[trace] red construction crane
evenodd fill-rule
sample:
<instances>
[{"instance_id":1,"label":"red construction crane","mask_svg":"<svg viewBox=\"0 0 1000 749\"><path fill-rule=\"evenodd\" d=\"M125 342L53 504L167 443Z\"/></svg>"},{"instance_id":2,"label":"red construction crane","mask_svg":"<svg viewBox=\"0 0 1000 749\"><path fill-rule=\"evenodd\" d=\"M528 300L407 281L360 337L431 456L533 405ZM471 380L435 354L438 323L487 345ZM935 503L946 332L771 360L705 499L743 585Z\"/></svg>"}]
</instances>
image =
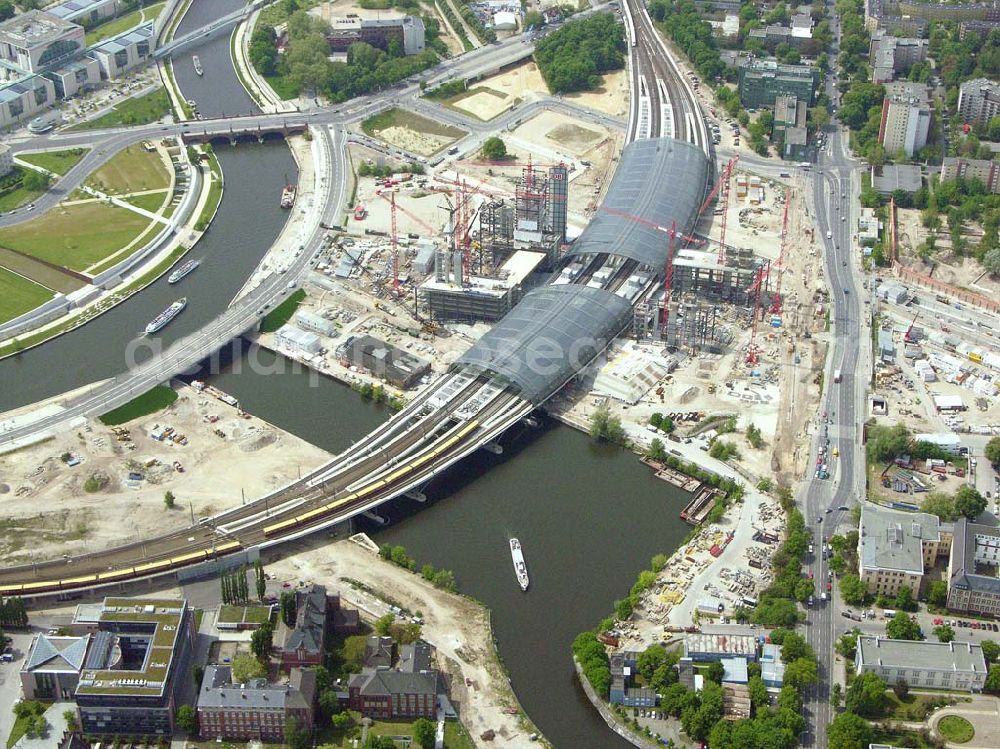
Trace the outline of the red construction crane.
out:
<instances>
[{"instance_id":1,"label":"red construction crane","mask_svg":"<svg viewBox=\"0 0 1000 749\"><path fill-rule=\"evenodd\" d=\"M721 211L720 234L718 256L718 262L720 266L724 265L725 259L725 244L728 210L731 175L738 159L738 156L729 161L724 170L720 180L721 184L720 188L721 192Z\"/></svg>"},{"instance_id":2,"label":"red construction crane","mask_svg":"<svg viewBox=\"0 0 1000 749\"><path fill-rule=\"evenodd\" d=\"M784 271L783 264L787 242L788 210L791 197L790 191L786 190L782 226L780 237L780 245L779 256L776 264L777 268L777 281L772 302L770 309L770 313L775 314L781 314L783 305L781 294L783 271Z\"/></svg>"},{"instance_id":3,"label":"red construction crane","mask_svg":"<svg viewBox=\"0 0 1000 749\"><path fill-rule=\"evenodd\" d=\"M440 230L433 227L417 215L400 204L397 203L396 210L402 213L419 225L431 236L437 235ZM389 192L377 192L378 197L390 203Z\"/></svg>"},{"instance_id":4,"label":"red construction crane","mask_svg":"<svg viewBox=\"0 0 1000 749\"><path fill-rule=\"evenodd\" d=\"M918 311L911 322L904 335L904 343L911 343L916 342L912 332L916 321L921 313Z\"/></svg>"},{"instance_id":5,"label":"red construction crane","mask_svg":"<svg viewBox=\"0 0 1000 749\"><path fill-rule=\"evenodd\" d=\"M398 249L397 220L395 192L392 192L390 199L391 223L392 269L393 267L393 288L395 296L399 296L399 274Z\"/></svg>"},{"instance_id":6,"label":"red construction crane","mask_svg":"<svg viewBox=\"0 0 1000 749\"><path fill-rule=\"evenodd\" d=\"M763 267L759 267L756 273L754 282L748 290L753 293L754 297L751 313L751 336L745 359L746 364L754 365L758 363L759 359L759 348L757 344L758 311L760 307L760 303L761 289L763 285L765 273Z\"/></svg>"},{"instance_id":7,"label":"red construction crane","mask_svg":"<svg viewBox=\"0 0 1000 749\"><path fill-rule=\"evenodd\" d=\"M723 170L719 180L714 185L698 211L697 217L701 216L707 208L710 203L714 200L723 184L727 182L739 158L737 155L727 163Z\"/></svg>"}]
</instances>

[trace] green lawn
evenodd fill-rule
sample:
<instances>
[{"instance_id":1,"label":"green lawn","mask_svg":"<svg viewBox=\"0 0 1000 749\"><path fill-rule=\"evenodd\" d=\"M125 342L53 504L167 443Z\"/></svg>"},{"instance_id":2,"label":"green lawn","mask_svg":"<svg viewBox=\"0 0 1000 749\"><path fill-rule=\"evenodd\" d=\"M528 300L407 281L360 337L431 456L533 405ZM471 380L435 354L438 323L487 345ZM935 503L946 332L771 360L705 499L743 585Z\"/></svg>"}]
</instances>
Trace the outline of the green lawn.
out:
<instances>
[{"instance_id":1,"label":"green lawn","mask_svg":"<svg viewBox=\"0 0 1000 749\"><path fill-rule=\"evenodd\" d=\"M48 704L36 701L25 701L33 710L24 716L16 719L11 729L11 731L6 743L7 749L11 749L16 742L26 734L29 723L37 715L43 714L48 707Z\"/></svg>"},{"instance_id":2,"label":"green lawn","mask_svg":"<svg viewBox=\"0 0 1000 749\"><path fill-rule=\"evenodd\" d=\"M201 213L194 227L196 231L203 231L207 229L212 219L221 200L223 191L223 182L217 177L211 177L212 181L209 188L209 193Z\"/></svg>"},{"instance_id":3,"label":"green lawn","mask_svg":"<svg viewBox=\"0 0 1000 749\"><path fill-rule=\"evenodd\" d=\"M114 157L92 173L86 180L86 185L106 193L118 195L126 193L165 188L170 186L170 174L159 153L145 151L139 144L134 144L117 153Z\"/></svg>"},{"instance_id":4,"label":"green lawn","mask_svg":"<svg viewBox=\"0 0 1000 749\"><path fill-rule=\"evenodd\" d=\"M43 191L33 190L29 190L20 185L16 177L25 171L25 168L18 166L14 166L7 178L18 182L18 186L8 190L0 195L0 213L8 212L36 199L43 194Z\"/></svg>"},{"instance_id":5,"label":"green lawn","mask_svg":"<svg viewBox=\"0 0 1000 749\"><path fill-rule=\"evenodd\" d=\"M921 722L936 709L945 706L954 704L958 701L950 696L932 693L923 693L910 691L902 701L892 690L886 690L887 702L886 718L897 721L914 722Z\"/></svg>"},{"instance_id":6,"label":"green lawn","mask_svg":"<svg viewBox=\"0 0 1000 749\"><path fill-rule=\"evenodd\" d=\"M17 275L28 279L55 292L67 294L87 285L85 281L72 275L61 268L55 268L42 262L35 258L13 252L0 246L0 267L3 267Z\"/></svg>"},{"instance_id":7,"label":"green lawn","mask_svg":"<svg viewBox=\"0 0 1000 749\"><path fill-rule=\"evenodd\" d=\"M171 387L159 385L119 407L100 416L101 422L109 426L119 425L156 412L165 409L177 400L178 394Z\"/></svg>"},{"instance_id":8,"label":"green lawn","mask_svg":"<svg viewBox=\"0 0 1000 749\"><path fill-rule=\"evenodd\" d=\"M237 605L229 605L227 604L220 607L217 621L223 623L238 623L243 622L263 624L269 620L270 616L270 608L266 606L251 605L246 607Z\"/></svg>"},{"instance_id":9,"label":"green lawn","mask_svg":"<svg viewBox=\"0 0 1000 749\"><path fill-rule=\"evenodd\" d=\"M156 192L140 195L128 196L124 198L127 202L140 208L155 213L159 212L160 208L164 202L169 196L169 190L164 190Z\"/></svg>"},{"instance_id":10,"label":"green lawn","mask_svg":"<svg viewBox=\"0 0 1000 749\"><path fill-rule=\"evenodd\" d=\"M954 743L967 743L974 737L975 733L973 726L968 720L960 716L954 715L947 715L938 722L937 727L938 732L947 740Z\"/></svg>"},{"instance_id":11,"label":"green lawn","mask_svg":"<svg viewBox=\"0 0 1000 749\"><path fill-rule=\"evenodd\" d=\"M262 76L270 87L272 88L277 96L283 100L288 100L293 99L299 96L300 90L299 86L285 76L277 75L271 75L269 76Z\"/></svg>"},{"instance_id":12,"label":"green lawn","mask_svg":"<svg viewBox=\"0 0 1000 749\"><path fill-rule=\"evenodd\" d=\"M97 202L55 207L39 218L0 231L0 247L6 247L73 270L83 271L122 249L145 231L150 226L150 220L128 209Z\"/></svg>"},{"instance_id":13,"label":"green lawn","mask_svg":"<svg viewBox=\"0 0 1000 749\"><path fill-rule=\"evenodd\" d=\"M283 302L268 313L261 321L260 332L264 333L275 332L288 322L306 296L306 292L302 289L298 289Z\"/></svg>"},{"instance_id":14,"label":"green lawn","mask_svg":"<svg viewBox=\"0 0 1000 749\"><path fill-rule=\"evenodd\" d=\"M116 106L111 110L98 118L86 121L73 126L68 130L83 130L147 124L161 120L171 112L169 97L162 87L141 96L131 98Z\"/></svg>"},{"instance_id":15,"label":"green lawn","mask_svg":"<svg viewBox=\"0 0 1000 749\"><path fill-rule=\"evenodd\" d=\"M64 175L84 157L89 149L83 148L67 149L69 150L23 154L19 154L18 158L24 161L60 175Z\"/></svg>"},{"instance_id":16,"label":"green lawn","mask_svg":"<svg viewBox=\"0 0 1000 749\"><path fill-rule=\"evenodd\" d=\"M52 291L28 279L0 267L0 323L6 322L39 306L54 296Z\"/></svg>"},{"instance_id":17,"label":"green lawn","mask_svg":"<svg viewBox=\"0 0 1000 749\"><path fill-rule=\"evenodd\" d=\"M110 20L95 27L86 33L85 43L88 47L102 40L115 36L143 23L157 18L166 2L158 2L147 7Z\"/></svg>"},{"instance_id":18,"label":"green lawn","mask_svg":"<svg viewBox=\"0 0 1000 749\"><path fill-rule=\"evenodd\" d=\"M398 108L392 108L368 118L362 122L362 128L367 135L375 137L378 131L395 126L408 128L417 132L456 139L463 137L466 133L461 129L439 123L406 110Z\"/></svg>"}]
</instances>

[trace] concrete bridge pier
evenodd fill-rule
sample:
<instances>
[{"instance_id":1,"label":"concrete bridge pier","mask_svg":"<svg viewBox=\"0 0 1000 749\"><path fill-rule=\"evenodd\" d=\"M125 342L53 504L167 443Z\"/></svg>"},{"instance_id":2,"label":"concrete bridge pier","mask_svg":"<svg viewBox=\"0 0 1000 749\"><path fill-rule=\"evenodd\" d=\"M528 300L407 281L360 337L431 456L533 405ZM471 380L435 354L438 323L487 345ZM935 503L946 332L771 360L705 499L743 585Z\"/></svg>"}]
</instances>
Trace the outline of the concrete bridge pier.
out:
<instances>
[{"instance_id":1,"label":"concrete bridge pier","mask_svg":"<svg viewBox=\"0 0 1000 749\"><path fill-rule=\"evenodd\" d=\"M380 525L384 525L388 523L388 519L383 517L379 515L373 511L370 510L363 513L365 517L379 524Z\"/></svg>"},{"instance_id":2,"label":"concrete bridge pier","mask_svg":"<svg viewBox=\"0 0 1000 749\"><path fill-rule=\"evenodd\" d=\"M499 455L503 454L503 448L498 442L493 441L483 444L483 449L495 455Z\"/></svg>"},{"instance_id":3,"label":"concrete bridge pier","mask_svg":"<svg viewBox=\"0 0 1000 749\"><path fill-rule=\"evenodd\" d=\"M420 503L424 503L428 500L425 494L419 491L414 490L405 493L405 497Z\"/></svg>"}]
</instances>

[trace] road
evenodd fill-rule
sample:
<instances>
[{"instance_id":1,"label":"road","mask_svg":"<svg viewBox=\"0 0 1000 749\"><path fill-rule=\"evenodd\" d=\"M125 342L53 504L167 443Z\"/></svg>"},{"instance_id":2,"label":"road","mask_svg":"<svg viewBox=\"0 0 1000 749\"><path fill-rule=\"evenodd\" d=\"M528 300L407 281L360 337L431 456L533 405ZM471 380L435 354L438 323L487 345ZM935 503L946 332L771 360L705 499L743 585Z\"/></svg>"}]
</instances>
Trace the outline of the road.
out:
<instances>
[{"instance_id":1,"label":"road","mask_svg":"<svg viewBox=\"0 0 1000 749\"><path fill-rule=\"evenodd\" d=\"M840 458L831 458L831 480L807 479L797 495L807 523L814 528L816 555L810 566L817 582L817 593L826 589L829 571L819 545L843 523L850 522L850 515L839 507L849 508L864 496L865 464L861 434L871 364L870 325L864 305L863 272L858 254L852 252L852 234L857 224L861 178L849 153L846 131L836 124L828 130L828 145L820 153L812 174L811 191L817 237L823 244L832 305L832 335L822 400L824 416L820 417L814 437L814 449L829 439L828 450L839 449ZM837 600L839 594L835 584L826 603L818 600L808 614L807 638L819 657L819 686L812 691L808 711L809 727L803 739L803 746L826 747L826 729L834 716L829 700L834 673L834 646L839 619ZM834 383L833 371L842 371L842 382ZM828 93L836 102L833 84L827 81ZM828 428L828 437L824 436L824 426Z\"/></svg>"}]
</instances>

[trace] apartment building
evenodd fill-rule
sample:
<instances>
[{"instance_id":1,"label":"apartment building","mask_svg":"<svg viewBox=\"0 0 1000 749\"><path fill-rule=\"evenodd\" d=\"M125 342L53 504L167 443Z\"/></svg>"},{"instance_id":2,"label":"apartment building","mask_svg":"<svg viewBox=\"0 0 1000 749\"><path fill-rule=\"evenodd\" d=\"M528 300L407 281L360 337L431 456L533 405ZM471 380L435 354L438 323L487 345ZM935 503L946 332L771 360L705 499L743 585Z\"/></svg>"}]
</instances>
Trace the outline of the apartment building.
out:
<instances>
[{"instance_id":1,"label":"apartment building","mask_svg":"<svg viewBox=\"0 0 1000 749\"><path fill-rule=\"evenodd\" d=\"M958 103L957 107L960 118L967 123L982 126L988 125L991 119L1000 113L1000 84L984 78L978 78L960 84Z\"/></svg>"},{"instance_id":2,"label":"apartment building","mask_svg":"<svg viewBox=\"0 0 1000 749\"><path fill-rule=\"evenodd\" d=\"M955 611L1000 617L1000 528L971 522L961 517L955 524L954 539L950 552L948 572L948 608Z\"/></svg>"},{"instance_id":3,"label":"apartment building","mask_svg":"<svg viewBox=\"0 0 1000 749\"><path fill-rule=\"evenodd\" d=\"M950 180L960 177L967 179L979 179L992 194L1000 194L1000 161L996 160L971 159L951 157L944 157L940 173L942 180Z\"/></svg>"},{"instance_id":4,"label":"apartment building","mask_svg":"<svg viewBox=\"0 0 1000 749\"><path fill-rule=\"evenodd\" d=\"M290 670L287 683L273 685L262 678L254 679L245 684L233 684L230 666L211 665L206 668L197 702L198 725L201 738L208 741L215 740L262 741L279 744L285 742L285 727L291 718L301 726L312 727L316 692L316 670L296 668Z\"/></svg>"},{"instance_id":5,"label":"apartment building","mask_svg":"<svg viewBox=\"0 0 1000 749\"><path fill-rule=\"evenodd\" d=\"M886 84L886 95L883 101L878 141L890 155L903 151L907 157L912 157L927 144L932 112L926 84L900 81Z\"/></svg>"}]
</instances>

